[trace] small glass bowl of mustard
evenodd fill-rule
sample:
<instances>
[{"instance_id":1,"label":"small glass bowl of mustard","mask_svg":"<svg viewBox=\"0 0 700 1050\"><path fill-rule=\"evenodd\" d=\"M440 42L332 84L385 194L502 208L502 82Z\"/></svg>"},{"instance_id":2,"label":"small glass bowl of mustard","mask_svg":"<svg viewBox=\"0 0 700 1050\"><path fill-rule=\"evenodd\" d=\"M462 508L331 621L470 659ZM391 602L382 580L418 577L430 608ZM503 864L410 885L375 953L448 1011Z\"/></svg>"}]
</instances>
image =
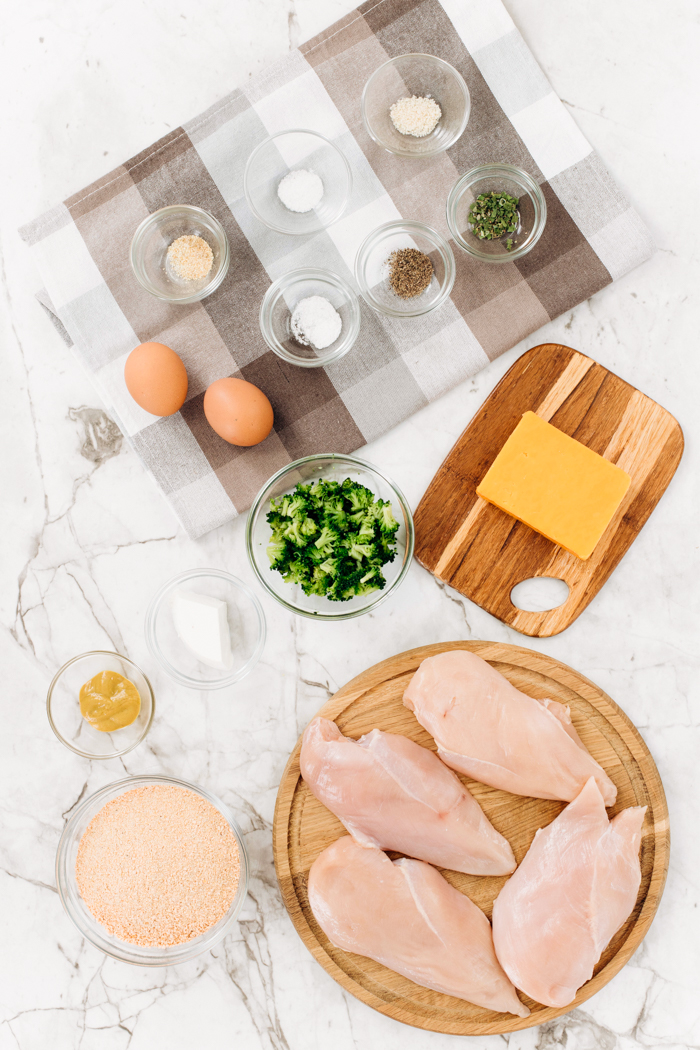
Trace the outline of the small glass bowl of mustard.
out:
<instances>
[{"instance_id":1,"label":"small glass bowl of mustard","mask_svg":"<svg viewBox=\"0 0 700 1050\"><path fill-rule=\"evenodd\" d=\"M152 687L144 672L129 658L110 651L93 651L74 657L61 667L50 684L47 696L47 714L53 732L62 743L76 754L89 759L108 759L123 756L141 743L149 731L154 716L155 702ZM81 711L81 689L84 709L88 717Z\"/></svg>"}]
</instances>

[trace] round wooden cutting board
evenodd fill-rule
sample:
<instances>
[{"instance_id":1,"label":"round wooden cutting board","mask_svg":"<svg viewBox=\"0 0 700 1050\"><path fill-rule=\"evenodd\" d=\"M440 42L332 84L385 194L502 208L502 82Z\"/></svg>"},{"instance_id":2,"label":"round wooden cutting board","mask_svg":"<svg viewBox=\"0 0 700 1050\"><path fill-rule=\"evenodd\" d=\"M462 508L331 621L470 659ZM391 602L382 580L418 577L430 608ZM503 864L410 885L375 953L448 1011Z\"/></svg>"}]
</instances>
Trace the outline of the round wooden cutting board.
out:
<instances>
[{"instance_id":1,"label":"round wooden cutting board","mask_svg":"<svg viewBox=\"0 0 700 1050\"><path fill-rule=\"evenodd\" d=\"M402 702L404 689L423 658L452 649L467 649L487 660L518 689L535 698L551 698L570 705L572 720L585 745L618 787L618 798L610 816L631 805L647 805L641 848L641 884L634 910L603 953L591 980L581 988L573 1003L562 1009L545 1007L519 994L532 1012L528 1018L493 1012L449 996L425 989L372 960L334 948L316 922L307 900L308 869L323 849L346 832L340 822L313 797L299 775L300 739L285 769L278 792L273 828L275 865L283 899L299 935L317 960L336 981L362 1002L399 1021L427 1030L469 1036L505 1033L541 1024L575 1008L604 986L632 956L653 920L664 887L669 855L668 811L658 770L640 734L616 704L594 684L564 664L526 648L498 643L457 641L426 646L397 655L363 672L340 690L317 713L337 723L343 733L355 739L375 728L405 735L435 751L435 743ZM563 803L513 795L461 777L497 829L509 840L519 864L538 829L550 823L563 808ZM507 877L480 877L444 870L443 875L491 916L492 904Z\"/></svg>"}]
</instances>

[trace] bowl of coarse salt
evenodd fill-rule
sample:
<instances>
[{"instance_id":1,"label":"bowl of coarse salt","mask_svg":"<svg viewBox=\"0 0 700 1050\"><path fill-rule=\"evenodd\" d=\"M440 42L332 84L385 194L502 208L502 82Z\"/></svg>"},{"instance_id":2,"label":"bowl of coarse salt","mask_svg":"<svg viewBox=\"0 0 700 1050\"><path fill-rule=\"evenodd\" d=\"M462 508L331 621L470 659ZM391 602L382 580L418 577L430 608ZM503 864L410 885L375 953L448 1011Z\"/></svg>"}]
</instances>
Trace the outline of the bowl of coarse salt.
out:
<instances>
[{"instance_id":1,"label":"bowl of coarse salt","mask_svg":"<svg viewBox=\"0 0 700 1050\"><path fill-rule=\"evenodd\" d=\"M82 935L104 953L123 962L146 966L166 966L186 961L214 947L234 925L246 898L249 866L242 834L226 805L209 791L192 783L165 776L145 775L129 777L105 786L81 802L69 818L60 840L56 860L56 877L59 896L67 914Z\"/></svg>"},{"instance_id":2,"label":"bowl of coarse salt","mask_svg":"<svg viewBox=\"0 0 700 1050\"><path fill-rule=\"evenodd\" d=\"M347 206L352 187L352 176L350 166L344 154L333 142L316 132L302 129L291 129L274 135L260 143L249 157L244 173L244 192L248 205L254 216L270 228L282 234L303 235L325 229L340 218Z\"/></svg>"},{"instance_id":3,"label":"bowl of coarse salt","mask_svg":"<svg viewBox=\"0 0 700 1050\"><path fill-rule=\"evenodd\" d=\"M320 367L336 361L348 353L358 337L361 320L360 307L357 295L348 283L335 273L317 268L301 268L283 275L270 286L262 301L259 316L261 332L267 344L277 356L291 364L306 368Z\"/></svg>"},{"instance_id":4,"label":"bowl of coarse salt","mask_svg":"<svg viewBox=\"0 0 700 1050\"><path fill-rule=\"evenodd\" d=\"M466 84L459 72L446 62L434 56L422 54L405 54L385 62L374 72L365 85L361 101L362 118L366 129L372 139L386 150L403 157L428 158L446 150L458 140L466 128L470 113L470 95Z\"/></svg>"}]
</instances>

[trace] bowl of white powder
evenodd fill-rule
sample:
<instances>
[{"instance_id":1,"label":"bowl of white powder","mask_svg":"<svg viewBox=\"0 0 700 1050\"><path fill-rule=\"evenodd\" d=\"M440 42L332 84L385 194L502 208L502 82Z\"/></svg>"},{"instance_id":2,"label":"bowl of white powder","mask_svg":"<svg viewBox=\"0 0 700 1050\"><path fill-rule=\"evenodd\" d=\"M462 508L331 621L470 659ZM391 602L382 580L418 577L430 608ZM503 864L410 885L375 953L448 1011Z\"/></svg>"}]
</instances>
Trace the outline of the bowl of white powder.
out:
<instances>
[{"instance_id":1,"label":"bowl of white powder","mask_svg":"<svg viewBox=\"0 0 700 1050\"><path fill-rule=\"evenodd\" d=\"M428 158L443 152L455 143L465 130L470 115L470 97L468 88L461 74L448 63L431 55L419 54L405 54L394 58L381 65L367 81L361 99L362 118L367 131L373 140L386 150L403 157Z\"/></svg>"},{"instance_id":2,"label":"bowl of white powder","mask_svg":"<svg viewBox=\"0 0 700 1050\"><path fill-rule=\"evenodd\" d=\"M272 351L285 361L306 368L314 368L335 362L348 353L359 335L361 315L358 298L351 286L341 277L330 271L314 268L301 268L283 275L271 285L262 301L260 312L260 328L264 339Z\"/></svg>"},{"instance_id":3,"label":"bowl of white powder","mask_svg":"<svg viewBox=\"0 0 700 1050\"><path fill-rule=\"evenodd\" d=\"M271 229L283 234L302 235L325 229L340 218L346 208L352 188L352 178L350 166L343 152L330 140L311 130L293 129L273 135L260 143L248 158L244 174L244 192L248 205L254 216Z\"/></svg>"}]
</instances>

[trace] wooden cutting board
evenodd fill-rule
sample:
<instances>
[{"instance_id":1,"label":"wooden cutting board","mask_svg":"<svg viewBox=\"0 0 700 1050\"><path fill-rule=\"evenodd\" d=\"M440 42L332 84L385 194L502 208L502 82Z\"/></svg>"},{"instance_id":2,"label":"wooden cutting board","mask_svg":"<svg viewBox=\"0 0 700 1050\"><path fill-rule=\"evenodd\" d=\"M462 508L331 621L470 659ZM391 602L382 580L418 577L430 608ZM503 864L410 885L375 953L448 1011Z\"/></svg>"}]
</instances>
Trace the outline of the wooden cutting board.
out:
<instances>
[{"instance_id":1,"label":"wooden cutting board","mask_svg":"<svg viewBox=\"0 0 700 1050\"><path fill-rule=\"evenodd\" d=\"M669 814L658 770L641 736L621 709L590 681L557 660L524 648L500 643L459 641L429 645L397 655L370 668L348 683L317 712L335 722L344 734L356 738L376 727L406 736L435 751L436 744L402 702L403 692L422 659L452 649L467 649L486 659L518 688L535 698L551 698L570 705L572 720L585 745L618 787L617 804L608 811L612 815L631 805L647 805L641 845L642 880L634 910L603 953L591 980L581 988L573 1004L563 1009L545 1007L520 994L533 1013L527 1019L496 1013L424 988L369 959L334 947L319 927L309 906L307 888L308 870L321 851L346 832L342 825L309 791L299 774L300 739L291 755L279 787L273 825L274 860L283 900L300 937L319 963L342 987L379 1012L415 1027L457 1035L500 1034L541 1024L575 1008L604 986L622 968L642 941L654 917L663 889L669 858ZM462 778L495 826L510 842L519 864L539 827L549 824L563 808L563 803L517 796ZM493 902L507 877L479 877L443 870L448 882L467 894L490 918Z\"/></svg>"},{"instance_id":2,"label":"wooden cutting board","mask_svg":"<svg viewBox=\"0 0 700 1050\"><path fill-rule=\"evenodd\" d=\"M555 635L570 625L600 590L641 529L667 487L683 454L683 433L674 417L651 399L585 355L559 344L543 344L524 353L490 394L439 469L415 512L415 555L420 564L494 616L526 635L544 637ZM590 558L583 561L476 495L476 488L526 410L530 410L622 468L632 477L629 491ZM569 597L560 607L543 612L525 612L514 606L509 595L516 584L537 575L562 579L569 585Z\"/></svg>"}]
</instances>

